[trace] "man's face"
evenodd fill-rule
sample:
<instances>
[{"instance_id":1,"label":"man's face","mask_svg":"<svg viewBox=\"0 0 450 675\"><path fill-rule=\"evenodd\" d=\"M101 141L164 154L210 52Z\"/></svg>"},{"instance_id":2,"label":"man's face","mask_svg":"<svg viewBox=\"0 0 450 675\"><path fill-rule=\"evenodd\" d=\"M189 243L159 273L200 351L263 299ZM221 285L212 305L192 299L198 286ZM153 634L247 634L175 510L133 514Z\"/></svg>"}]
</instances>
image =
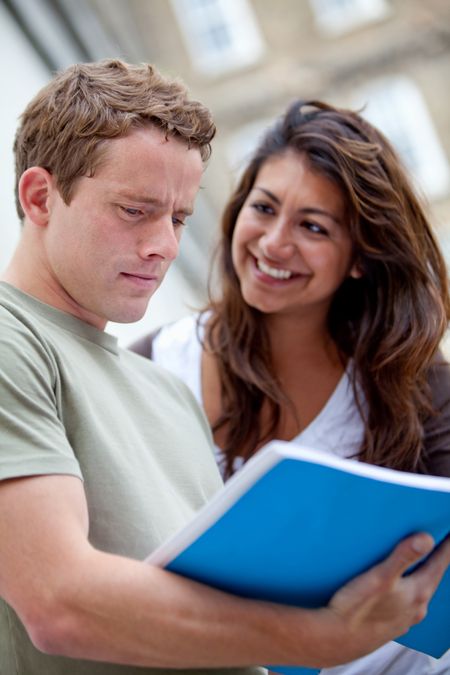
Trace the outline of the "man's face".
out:
<instances>
[{"instance_id":1,"label":"man's face","mask_svg":"<svg viewBox=\"0 0 450 675\"><path fill-rule=\"evenodd\" d=\"M82 177L76 182L70 204L65 204L56 188L49 194L49 219L44 236L44 262L50 293L57 296L57 306L103 330L107 321L134 322L143 316L150 298L160 285L169 266L177 254L184 220L192 212L203 169L200 152L175 137L165 138L163 131L151 126L134 130L125 136L109 141L102 161L92 177Z\"/></svg>"}]
</instances>

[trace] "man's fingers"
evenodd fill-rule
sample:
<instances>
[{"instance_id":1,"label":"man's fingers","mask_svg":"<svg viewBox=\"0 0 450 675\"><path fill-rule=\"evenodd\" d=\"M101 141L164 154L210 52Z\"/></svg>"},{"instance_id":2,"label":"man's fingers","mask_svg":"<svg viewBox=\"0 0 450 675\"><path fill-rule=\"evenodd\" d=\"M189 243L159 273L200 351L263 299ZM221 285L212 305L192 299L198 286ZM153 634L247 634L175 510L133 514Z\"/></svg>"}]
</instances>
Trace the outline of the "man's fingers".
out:
<instances>
[{"instance_id":1,"label":"man's fingers","mask_svg":"<svg viewBox=\"0 0 450 675\"><path fill-rule=\"evenodd\" d=\"M398 544L388 558L379 564L379 570L382 571L385 580L395 580L396 577L400 577L406 570L423 557L427 555L433 550L434 542L433 538L429 535L425 533L420 533L407 538Z\"/></svg>"},{"instance_id":2,"label":"man's fingers","mask_svg":"<svg viewBox=\"0 0 450 675\"><path fill-rule=\"evenodd\" d=\"M356 604L362 607L367 602L371 603L380 601L383 594L386 596L393 591L405 571L432 551L435 542L429 534L422 533L411 536L400 542L386 559L361 575L356 577L338 592L335 597L340 612L355 611ZM415 580L415 574L411 578Z\"/></svg>"},{"instance_id":3,"label":"man's fingers","mask_svg":"<svg viewBox=\"0 0 450 675\"><path fill-rule=\"evenodd\" d=\"M450 536L447 537L436 549L424 565L419 568L412 576L424 587L428 586L428 590L433 593L434 592L450 564Z\"/></svg>"}]
</instances>

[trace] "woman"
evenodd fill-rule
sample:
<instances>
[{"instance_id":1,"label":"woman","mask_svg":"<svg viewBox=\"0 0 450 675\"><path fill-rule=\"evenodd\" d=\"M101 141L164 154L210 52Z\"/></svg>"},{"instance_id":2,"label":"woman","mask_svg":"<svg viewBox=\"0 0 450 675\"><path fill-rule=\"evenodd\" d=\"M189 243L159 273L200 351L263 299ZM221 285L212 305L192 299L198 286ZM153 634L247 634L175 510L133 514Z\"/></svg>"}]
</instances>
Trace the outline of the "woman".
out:
<instances>
[{"instance_id":1,"label":"woman","mask_svg":"<svg viewBox=\"0 0 450 675\"><path fill-rule=\"evenodd\" d=\"M219 459L225 478L272 438L287 440L348 457L401 470L450 476L450 370L438 350L450 316L447 270L422 207L392 147L382 134L357 114L319 102L295 103L267 134L253 156L225 210L222 223L221 262L221 292L197 318L187 317L136 343L133 348L173 370L189 384L203 406L213 431ZM431 660L392 643L353 664L323 672L354 674L386 672L419 674L431 672Z\"/></svg>"}]
</instances>

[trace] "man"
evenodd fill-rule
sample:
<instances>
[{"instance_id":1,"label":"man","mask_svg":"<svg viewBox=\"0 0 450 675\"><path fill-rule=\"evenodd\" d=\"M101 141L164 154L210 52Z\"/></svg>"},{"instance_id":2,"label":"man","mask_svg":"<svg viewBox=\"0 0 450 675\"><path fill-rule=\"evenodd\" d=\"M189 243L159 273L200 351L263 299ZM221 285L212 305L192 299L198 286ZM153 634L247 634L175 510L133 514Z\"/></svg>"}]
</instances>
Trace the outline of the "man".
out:
<instances>
[{"instance_id":1,"label":"man","mask_svg":"<svg viewBox=\"0 0 450 675\"><path fill-rule=\"evenodd\" d=\"M44 88L26 108L16 139L18 209L24 225L21 239L0 287L0 597L0 675L116 675L176 669L247 669L257 662L331 666L358 657L398 635L423 616L432 593L450 560L450 544L445 544L420 571L402 580L402 572L432 548L430 537L421 534L401 543L387 560L340 591L326 608L311 611L234 598L142 563L144 557L187 520L220 486L206 422L185 386L148 361L122 349L104 329L108 320L130 322L140 318L176 254L184 220L191 212L215 128L204 106L188 99L183 85L165 80L151 66L131 66L116 60L70 67Z\"/></svg>"}]
</instances>

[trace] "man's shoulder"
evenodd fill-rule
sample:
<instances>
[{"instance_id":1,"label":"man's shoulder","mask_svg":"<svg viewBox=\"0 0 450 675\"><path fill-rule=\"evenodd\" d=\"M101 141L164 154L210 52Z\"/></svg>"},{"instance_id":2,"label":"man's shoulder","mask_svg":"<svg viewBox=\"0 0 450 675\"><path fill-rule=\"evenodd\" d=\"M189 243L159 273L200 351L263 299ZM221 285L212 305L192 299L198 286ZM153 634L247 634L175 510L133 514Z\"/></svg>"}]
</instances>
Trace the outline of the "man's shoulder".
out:
<instances>
[{"instance_id":1,"label":"man's shoulder","mask_svg":"<svg viewBox=\"0 0 450 675\"><path fill-rule=\"evenodd\" d=\"M137 385L140 381L157 388L160 393L164 392L171 396L181 397L186 400L186 396L191 399L192 395L189 389L178 375L164 365L148 358L144 358L127 348L121 348L120 353L123 368L129 372L129 374L134 373L134 381Z\"/></svg>"},{"instance_id":2,"label":"man's shoulder","mask_svg":"<svg viewBox=\"0 0 450 675\"><path fill-rule=\"evenodd\" d=\"M18 340L27 342L42 341L42 332L39 327L38 323L33 315L24 308L12 302L7 298L0 296L0 324L1 326L0 339L1 344L8 344L12 341Z\"/></svg>"},{"instance_id":3,"label":"man's shoulder","mask_svg":"<svg viewBox=\"0 0 450 675\"><path fill-rule=\"evenodd\" d=\"M32 327L35 322L34 314L31 310L29 303L33 303L37 302L35 298L23 292L11 285L0 281L0 313L1 319L10 325L18 327L20 324L24 326Z\"/></svg>"},{"instance_id":4,"label":"man's shoulder","mask_svg":"<svg viewBox=\"0 0 450 675\"><path fill-rule=\"evenodd\" d=\"M120 349L120 359L124 372L126 371L139 391L145 392L153 408L158 408L162 414L172 416L175 409L183 410L201 421L201 425L206 429L209 437L210 430L203 412L191 388L176 367L168 368L167 365L141 356L124 347Z\"/></svg>"},{"instance_id":5,"label":"man's shoulder","mask_svg":"<svg viewBox=\"0 0 450 675\"><path fill-rule=\"evenodd\" d=\"M31 378L45 379L48 383L54 383L57 372L57 361L51 343L46 337L45 332L39 322L33 315L24 309L4 301L0 297L0 378L2 383L15 381L18 386L27 387Z\"/></svg>"}]
</instances>

